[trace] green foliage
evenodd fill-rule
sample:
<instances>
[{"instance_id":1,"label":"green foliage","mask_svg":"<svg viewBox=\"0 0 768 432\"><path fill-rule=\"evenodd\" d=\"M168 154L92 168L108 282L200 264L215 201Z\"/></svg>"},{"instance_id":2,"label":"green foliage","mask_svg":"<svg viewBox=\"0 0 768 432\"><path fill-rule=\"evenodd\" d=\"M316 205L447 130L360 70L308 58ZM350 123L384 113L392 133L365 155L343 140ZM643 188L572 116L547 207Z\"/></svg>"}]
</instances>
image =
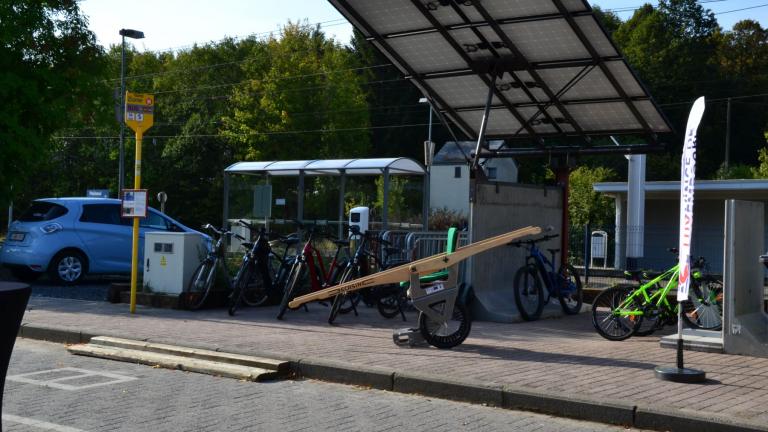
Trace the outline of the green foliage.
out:
<instances>
[{"instance_id":1,"label":"green foliage","mask_svg":"<svg viewBox=\"0 0 768 432\"><path fill-rule=\"evenodd\" d=\"M362 87L362 78L352 70L360 65L348 51L333 41L327 39L319 29L290 23L284 29L281 39L271 38L267 41L263 60L247 64L249 79L244 84L235 88L231 100L233 113L224 117L222 134L237 146L238 151L248 160L279 160L318 159L338 157L349 158L365 154L368 149L368 124L366 99Z\"/></svg>"},{"instance_id":2,"label":"green foliage","mask_svg":"<svg viewBox=\"0 0 768 432\"><path fill-rule=\"evenodd\" d=\"M0 108L0 206L5 206L14 195L17 203L29 198L31 188L28 182L40 171L40 164L47 161L51 135L61 128L92 121L91 109L103 100L98 97L97 91L104 67L103 54L74 0L50 0L42 2L10 0L0 3L0 98L3 102ZM39 177L49 178L47 174Z\"/></svg>"},{"instance_id":3,"label":"green foliage","mask_svg":"<svg viewBox=\"0 0 768 432\"><path fill-rule=\"evenodd\" d=\"M752 168L751 173L753 178L768 179L768 148L763 147L759 150L758 154L759 164L756 168Z\"/></svg>"},{"instance_id":4,"label":"green foliage","mask_svg":"<svg viewBox=\"0 0 768 432\"><path fill-rule=\"evenodd\" d=\"M727 169L724 163L718 170L714 178L719 180L736 179L749 179L754 178L754 172L756 168L748 165L740 164L730 164Z\"/></svg>"},{"instance_id":5,"label":"green foliage","mask_svg":"<svg viewBox=\"0 0 768 432\"><path fill-rule=\"evenodd\" d=\"M612 170L601 167L592 168L581 166L570 173L569 220L571 226L579 227L589 223L594 226L607 226L613 222L614 202L607 197L594 191L593 183L615 180L617 174Z\"/></svg>"},{"instance_id":6,"label":"green foliage","mask_svg":"<svg viewBox=\"0 0 768 432\"><path fill-rule=\"evenodd\" d=\"M445 208L436 208L434 209L430 209L429 222L429 230L434 231L445 231L452 227L463 228L466 226L467 222L466 216L459 212Z\"/></svg>"}]
</instances>

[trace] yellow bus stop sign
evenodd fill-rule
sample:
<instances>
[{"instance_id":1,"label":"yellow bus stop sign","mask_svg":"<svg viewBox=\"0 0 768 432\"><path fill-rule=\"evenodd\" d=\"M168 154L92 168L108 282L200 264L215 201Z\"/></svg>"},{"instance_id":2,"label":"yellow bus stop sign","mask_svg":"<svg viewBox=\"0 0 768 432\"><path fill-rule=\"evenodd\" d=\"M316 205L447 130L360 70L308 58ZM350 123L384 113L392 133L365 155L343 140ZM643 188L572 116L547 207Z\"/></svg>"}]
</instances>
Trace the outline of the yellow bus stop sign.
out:
<instances>
[{"instance_id":1,"label":"yellow bus stop sign","mask_svg":"<svg viewBox=\"0 0 768 432\"><path fill-rule=\"evenodd\" d=\"M125 123L133 130L138 133L142 133L148 129L153 125L154 101L154 95L151 94L126 92Z\"/></svg>"}]
</instances>

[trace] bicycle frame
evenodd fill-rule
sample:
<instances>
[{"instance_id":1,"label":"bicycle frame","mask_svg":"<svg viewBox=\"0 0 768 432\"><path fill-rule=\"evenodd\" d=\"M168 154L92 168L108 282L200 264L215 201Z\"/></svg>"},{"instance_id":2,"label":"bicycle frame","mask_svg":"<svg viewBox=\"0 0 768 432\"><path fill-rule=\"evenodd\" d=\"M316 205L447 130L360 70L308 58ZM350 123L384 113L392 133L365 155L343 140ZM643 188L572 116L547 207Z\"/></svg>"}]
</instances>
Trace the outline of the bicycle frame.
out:
<instances>
[{"instance_id":1,"label":"bicycle frame","mask_svg":"<svg viewBox=\"0 0 768 432\"><path fill-rule=\"evenodd\" d=\"M326 267L320 251L313 246L314 234L312 231L302 250L297 262L308 266L311 287L310 292L318 291L325 288L332 283L332 279L339 267L338 263L338 259L342 246L337 247L334 257L326 269Z\"/></svg>"},{"instance_id":2,"label":"bicycle frame","mask_svg":"<svg viewBox=\"0 0 768 432\"><path fill-rule=\"evenodd\" d=\"M533 263L539 272L543 280L548 293L549 297L555 296L555 297L559 296L563 284L558 283L561 278L560 274L555 270L553 253L553 260L551 261L545 256L537 246L536 243L531 243L529 249L529 255L526 260L527 264Z\"/></svg>"},{"instance_id":3,"label":"bicycle frame","mask_svg":"<svg viewBox=\"0 0 768 432\"><path fill-rule=\"evenodd\" d=\"M639 310L632 304L636 299L642 295L642 305L654 305L659 308L663 307L668 310L674 310L676 313L679 304L673 308L666 297L672 289L677 287L679 272L679 263L658 276L645 283L641 284L639 288L635 289L616 309L614 313L621 316L640 316L644 315L643 310ZM669 279L663 288L652 293L648 294L659 282Z\"/></svg>"}]
</instances>

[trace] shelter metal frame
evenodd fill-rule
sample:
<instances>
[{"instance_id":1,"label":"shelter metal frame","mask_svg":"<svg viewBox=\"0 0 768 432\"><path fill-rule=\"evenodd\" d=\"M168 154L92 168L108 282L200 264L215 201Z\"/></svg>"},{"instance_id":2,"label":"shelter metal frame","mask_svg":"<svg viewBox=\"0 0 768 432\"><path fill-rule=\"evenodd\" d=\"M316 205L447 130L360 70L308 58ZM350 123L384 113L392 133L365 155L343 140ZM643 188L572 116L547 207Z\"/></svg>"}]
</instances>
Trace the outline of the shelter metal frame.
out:
<instances>
[{"instance_id":1,"label":"shelter metal frame","mask_svg":"<svg viewBox=\"0 0 768 432\"><path fill-rule=\"evenodd\" d=\"M266 176L268 182L271 176L298 176L297 212L296 219L303 220L304 212L305 176L336 176L340 177L338 216L340 221L344 221L344 200L347 176L383 176L383 197L382 222L384 230L388 225L388 211L390 176L395 175L405 175L422 176L424 190L429 187L427 180L427 171L422 164L411 158L395 158L349 159L317 160L239 162L229 166L224 171L223 226L227 224L229 216L229 176L233 174ZM428 223L428 208L422 203L422 221L425 227ZM343 238L343 229L341 223L338 228L338 237Z\"/></svg>"}]
</instances>

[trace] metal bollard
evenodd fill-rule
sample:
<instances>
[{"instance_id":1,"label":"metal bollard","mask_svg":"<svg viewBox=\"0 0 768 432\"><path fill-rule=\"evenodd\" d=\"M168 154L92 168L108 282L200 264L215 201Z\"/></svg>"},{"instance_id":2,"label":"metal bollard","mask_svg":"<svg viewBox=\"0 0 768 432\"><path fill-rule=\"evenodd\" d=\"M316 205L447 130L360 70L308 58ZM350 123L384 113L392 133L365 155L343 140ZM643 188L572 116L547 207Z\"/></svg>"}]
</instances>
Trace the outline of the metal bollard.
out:
<instances>
[{"instance_id":1,"label":"metal bollard","mask_svg":"<svg viewBox=\"0 0 768 432\"><path fill-rule=\"evenodd\" d=\"M5 379L13 348L19 329L31 292L31 288L26 284L11 282L0 282L0 430L2 430L2 405Z\"/></svg>"}]
</instances>

